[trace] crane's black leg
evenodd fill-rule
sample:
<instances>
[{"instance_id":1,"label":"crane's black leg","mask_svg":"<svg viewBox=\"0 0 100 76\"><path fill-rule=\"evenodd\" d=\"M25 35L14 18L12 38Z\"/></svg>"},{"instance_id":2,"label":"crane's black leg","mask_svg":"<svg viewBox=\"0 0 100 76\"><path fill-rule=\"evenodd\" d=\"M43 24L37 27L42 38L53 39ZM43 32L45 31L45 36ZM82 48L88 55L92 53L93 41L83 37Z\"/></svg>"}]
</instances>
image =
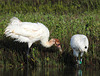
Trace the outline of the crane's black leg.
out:
<instances>
[{"instance_id":1,"label":"crane's black leg","mask_svg":"<svg viewBox=\"0 0 100 76\"><path fill-rule=\"evenodd\" d=\"M28 67L32 66L33 68L35 64L35 60L33 56L32 51L30 48L28 48L27 53L27 67ZM30 63L30 66L29 65Z\"/></svg>"},{"instance_id":2,"label":"crane's black leg","mask_svg":"<svg viewBox=\"0 0 100 76\"><path fill-rule=\"evenodd\" d=\"M27 58L26 62L27 68L29 64L28 64L29 52L30 48L29 47L26 53Z\"/></svg>"},{"instance_id":3,"label":"crane's black leg","mask_svg":"<svg viewBox=\"0 0 100 76\"><path fill-rule=\"evenodd\" d=\"M32 58L34 60L32 53L32 50L29 48L28 47L27 56L28 58Z\"/></svg>"},{"instance_id":4,"label":"crane's black leg","mask_svg":"<svg viewBox=\"0 0 100 76\"><path fill-rule=\"evenodd\" d=\"M27 53L27 57L29 57L30 48L28 48Z\"/></svg>"},{"instance_id":5,"label":"crane's black leg","mask_svg":"<svg viewBox=\"0 0 100 76\"><path fill-rule=\"evenodd\" d=\"M25 67L29 66L28 62L29 64L29 56L30 58L29 53L30 48L27 48L27 49L24 54L24 57Z\"/></svg>"},{"instance_id":6,"label":"crane's black leg","mask_svg":"<svg viewBox=\"0 0 100 76\"><path fill-rule=\"evenodd\" d=\"M28 48L28 50L26 52L26 58L27 56L26 61L26 69L25 67L26 71L27 76L28 76L29 66L29 54L30 48Z\"/></svg>"},{"instance_id":7,"label":"crane's black leg","mask_svg":"<svg viewBox=\"0 0 100 76\"><path fill-rule=\"evenodd\" d=\"M34 63L35 60L33 56L32 50L30 48L30 52L28 53L30 53L30 57L31 61L33 61Z\"/></svg>"}]
</instances>

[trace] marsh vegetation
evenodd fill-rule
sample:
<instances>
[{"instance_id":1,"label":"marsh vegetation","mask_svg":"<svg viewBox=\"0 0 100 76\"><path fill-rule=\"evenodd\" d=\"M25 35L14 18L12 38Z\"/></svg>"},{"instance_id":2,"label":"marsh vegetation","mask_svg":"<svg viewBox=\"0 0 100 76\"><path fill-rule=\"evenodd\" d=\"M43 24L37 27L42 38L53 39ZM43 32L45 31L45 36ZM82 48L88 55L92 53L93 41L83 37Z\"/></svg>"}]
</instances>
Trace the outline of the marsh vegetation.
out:
<instances>
[{"instance_id":1,"label":"marsh vegetation","mask_svg":"<svg viewBox=\"0 0 100 76\"><path fill-rule=\"evenodd\" d=\"M3 66L2 64L13 67L13 66L20 67L24 65L25 61L25 52L27 49L27 44L23 43L19 43L10 38L6 38L4 34L4 30L7 25L8 25L10 18L14 17L12 16L18 17L21 21L26 22L40 22L47 26L50 31L50 38L57 38L60 40L64 53L61 55L56 47L46 48L42 47L42 45L38 42L34 43L32 47L31 48L34 59L36 59L31 62L30 60L30 64L38 66L49 66L49 67L53 66L57 66L59 67L67 65L67 66L75 64L74 63L74 58L72 54L72 50L70 46L70 39L72 35L79 33L79 34L83 34L87 36L89 40L89 46L88 53L83 55L83 64L81 65L91 66L89 65L94 66L94 65L98 67L100 63L100 1L98 0L81 0L83 1L77 0L21 0L0 0L0 64Z\"/></svg>"}]
</instances>

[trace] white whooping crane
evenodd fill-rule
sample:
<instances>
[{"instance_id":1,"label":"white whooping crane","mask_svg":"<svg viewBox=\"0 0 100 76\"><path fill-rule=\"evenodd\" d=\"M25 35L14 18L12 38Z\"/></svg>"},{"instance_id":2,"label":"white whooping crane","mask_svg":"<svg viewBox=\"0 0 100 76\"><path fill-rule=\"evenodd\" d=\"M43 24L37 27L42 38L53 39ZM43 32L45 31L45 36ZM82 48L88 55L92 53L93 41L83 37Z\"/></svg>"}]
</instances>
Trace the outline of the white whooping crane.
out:
<instances>
[{"instance_id":1,"label":"white whooping crane","mask_svg":"<svg viewBox=\"0 0 100 76\"><path fill-rule=\"evenodd\" d=\"M88 39L85 35L79 34L75 34L77 35L73 35L70 42L71 47L73 50L73 54L77 59L76 60L78 64L81 64L82 62L82 57L85 51L86 52L87 52L89 44ZM79 55L80 52L80 60L78 59Z\"/></svg>"},{"instance_id":2,"label":"white whooping crane","mask_svg":"<svg viewBox=\"0 0 100 76\"><path fill-rule=\"evenodd\" d=\"M23 42L24 42L28 43L28 47L27 56L29 54L29 50L32 44L35 42L40 40L42 45L47 48L52 46L54 43L59 49L61 53L62 51L59 40L54 38L53 38L49 41L48 42L49 38L49 34L50 35L49 31L47 27L41 23L37 23L27 22L21 22L18 18L14 17L10 19L10 23L8 25L5 30L5 32L4 32L7 37L10 36L12 38L16 39L16 41Z\"/></svg>"}]
</instances>

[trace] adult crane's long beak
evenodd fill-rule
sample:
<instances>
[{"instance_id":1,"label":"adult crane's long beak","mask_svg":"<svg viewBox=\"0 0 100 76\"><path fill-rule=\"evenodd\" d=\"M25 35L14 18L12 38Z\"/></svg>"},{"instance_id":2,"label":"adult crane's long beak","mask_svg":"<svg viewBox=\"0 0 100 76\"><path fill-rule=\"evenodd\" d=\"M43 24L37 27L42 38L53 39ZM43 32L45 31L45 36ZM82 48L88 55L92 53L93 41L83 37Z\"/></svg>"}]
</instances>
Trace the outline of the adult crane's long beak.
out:
<instances>
[{"instance_id":1,"label":"adult crane's long beak","mask_svg":"<svg viewBox=\"0 0 100 76\"><path fill-rule=\"evenodd\" d=\"M59 43L58 45L56 45L61 53L63 53L63 51Z\"/></svg>"},{"instance_id":2,"label":"adult crane's long beak","mask_svg":"<svg viewBox=\"0 0 100 76\"><path fill-rule=\"evenodd\" d=\"M58 47L60 52L63 53L62 48L60 47Z\"/></svg>"}]
</instances>

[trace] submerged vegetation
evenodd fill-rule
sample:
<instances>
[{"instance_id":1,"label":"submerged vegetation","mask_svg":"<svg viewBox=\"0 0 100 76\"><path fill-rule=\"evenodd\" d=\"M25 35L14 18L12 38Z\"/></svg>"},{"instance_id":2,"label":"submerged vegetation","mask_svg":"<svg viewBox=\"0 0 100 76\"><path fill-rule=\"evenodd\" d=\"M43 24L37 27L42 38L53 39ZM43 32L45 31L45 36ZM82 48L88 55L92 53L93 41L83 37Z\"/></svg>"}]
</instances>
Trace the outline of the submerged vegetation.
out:
<instances>
[{"instance_id":1,"label":"submerged vegetation","mask_svg":"<svg viewBox=\"0 0 100 76\"><path fill-rule=\"evenodd\" d=\"M50 48L45 48L38 42L34 43L32 47L31 48L34 59L35 60L30 60L30 64L32 65L43 66L57 66L59 67L67 65L73 65L75 62L75 60L72 54L72 50L70 46L70 39L72 35L79 33L79 34L83 34L87 36L89 40L89 46L88 53L83 55L83 64L81 65L85 65L89 66L92 65L99 66L100 62L100 8L99 10L100 5L100 1L98 0L81 0L83 1L77 0L34 0L22 0L24 1L18 0L0 0L1 5L0 6L0 64L4 64L8 66L15 66L19 67L24 65L25 61L25 52L27 49L27 44L23 43L16 42L12 39L10 38L6 38L4 34L4 30L7 25L8 25L10 18L14 17L12 16L18 17L21 21L26 22L40 22L47 26L50 31L50 38L58 38L60 41L64 52L65 53L61 54L60 53L56 47L54 46Z\"/></svg>"}]
</instances>

